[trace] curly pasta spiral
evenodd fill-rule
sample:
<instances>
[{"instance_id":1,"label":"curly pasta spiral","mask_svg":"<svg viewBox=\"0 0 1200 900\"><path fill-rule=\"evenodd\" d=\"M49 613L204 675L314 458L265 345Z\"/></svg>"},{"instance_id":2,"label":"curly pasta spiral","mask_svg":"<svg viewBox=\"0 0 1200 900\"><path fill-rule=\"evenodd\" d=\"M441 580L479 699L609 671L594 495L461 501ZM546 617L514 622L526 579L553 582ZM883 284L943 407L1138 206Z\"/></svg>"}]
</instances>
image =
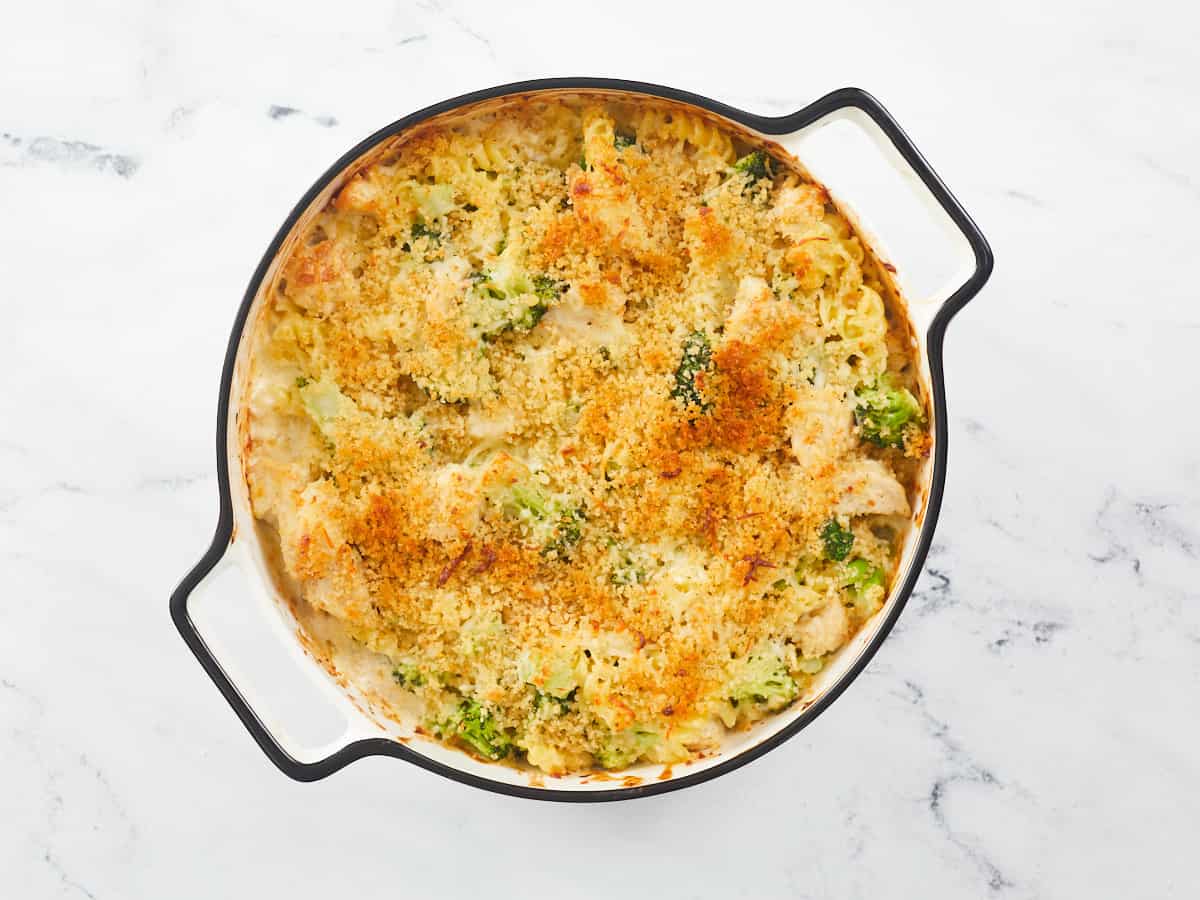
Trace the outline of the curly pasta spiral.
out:
<instances>
[{"instance_id":1,"label":"curly pasta spiral","mask_svg":"<svg viewBox=\"0 0 1200 900\"><path fill-rule=\"evenodd\" d=\"M736 157L730 137L712 124L698 117L680 112L655 109L642 110L634 122L640 137L656 137L663 141L689 144L700 153L724 164L732 163Z\"/></svg>"}]
</instances>

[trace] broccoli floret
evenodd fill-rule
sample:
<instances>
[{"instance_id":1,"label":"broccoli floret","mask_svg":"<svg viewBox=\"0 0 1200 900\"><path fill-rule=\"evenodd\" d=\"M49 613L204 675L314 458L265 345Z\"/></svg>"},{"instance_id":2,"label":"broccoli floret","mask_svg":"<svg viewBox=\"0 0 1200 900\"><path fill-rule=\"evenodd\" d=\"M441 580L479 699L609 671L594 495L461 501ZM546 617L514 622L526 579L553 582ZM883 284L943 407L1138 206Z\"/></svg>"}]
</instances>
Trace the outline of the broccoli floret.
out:
<instances>
[{"instance_id":1,"label":"broccoli floret","mask_svg":"<svg viewBox=\"0 0 1200 900\"><path fill-rule=\"evenodd\" d=\"M419 687L425 684L426 680L424 675L415 665L407 664L399 664L393 670L392 675L397 684L406 687L412 688Z\"/></svg>"},{"instance_id":2,"label":"broccoli floret","mask_svg":"<svg viewBox=\"0 0 1200 900\"><path fill-rule=\"evenodd\" d=\"M555 715L560 717L568 713L572 704L575 700L578 690L577 686L562 698L534 688L533 705L535 712L545 707Z\"/></svg>"},{"instance_id":3,"label":"broccoli floret","mask_svg":"<svg viewBox=\"0 0 1200 900\"><path fill-rule=\"evenodd\" d=\"M580 540L582 536L582 523L586 520L582 509L575 507L569 507L560 510L554 532L552 537L542 550L543 555L555 555L561 558L567 558L569 552Z\"/></svg>"},{"instance_id":4,"label":"broccoli floret","mask_svg":"<svg viewBox=\"0 0 1200 900\"><path fill-rule=\"evenodd\" d=\"M642 584L648 580L647 572L644 567L639 566L627 551L618 551L616 563L610 575L610 582L618 586Z\"/></svg>"},{"instance_id":5,"label":"broccoli floret","mask_svg":"<svg viewBox=\"0 0 1200 900\"><path fill-rule=\"evenodd\" d=\"M607 541L610 559L612 566L609 577L610 584L621 586L643 584L651 579L643 560L635 557L634 551L611 536Z\"/></svg>"},{"instance_id":6,"label":"broccoli floret","mask_svg":"<svg viewBox=\"0 0 1200 900\"><path fill-rule=\"evenodd\" d=\"M535 696L534 701L535 709L546 702L555 701L568 703L574 700L578 688L577 655L569 653L526 651L519 657L517 665L517 674L521 681L531 686L537 694L543 695L541 699Z\"/></svg>"},{"instance_id":7,"label":"broccoli floret","mask_svg":"<svg viewBox=\"0 0 1200 900\"><path fill-rule=\"evenodd\" d=\"M496 723L494 717L475 700L467 699L462 701L453 714L445 721L434 726L440 738L456 741L469 747L485 758L495 761L505 758L513 749L513 740Z\"/></svg>"},{"instance_id":8,"label":"broccoli floret","mask_svg":"<svg viewBox=\"0 0 1200 900\"><path fill-rule=\"evenodd\" d=\"M627 147L632 146L636 143L636 135L632 132L626 132L618 130L614 132L614 146L617 150L621 150Z\"/></svg>"},{"instance_id":9,"label":"broccoli floret","mask_svg":"<svg viewBox=\"0 0 1200 900\"><path fill-rule=\"evenodd\" d=\"M799 689L794 679L789 675L786 665L776 653L764 650L750 654L743 662L739 671L729 686L729 700L735 706L747 702L762 704L772 710L787 705L799 695Z\"/></svg>"},{"instance_id":10,"label":"broccoli floret","mask_svg":"<svg viewBox=\"0 0 1200 900\"><path fill-rule=\"evenodd\" d=\"M848 529L843 528L835 518L830 518L820 530L820 537L824 545L826 558L836 561L844 560L854 545L854 534Z\"/></svg>"},{"instance_id":11,"label":"broccoli floret","mask_svg":"<svg viewBox=\"0 0 1200 900\"><path fill-rule=\"evenodd\" d=\"M869 588L877 586L883 588L883 570L863 558L857 558L846 564L846 583L858 593L863 593Z\"/></svg>"},{"instance_id":12,"label":"broccoli floret","mask_svg":"<svg viewBox=\"0 0 1200 900\"><path fill-rule=\"evenodd\" d=\"M417 220L411 227L411 236L414 241L420 238L425 237L435 242L440 242L441 236L441 232L433 229L422 220Z\"/></svg>"},{"instance_id":13,"label":"broccoli floret","mask_svg":"<svg viewBox=\"0 0 1200 900\"><path fill-rule=\"evenodd\" d=\"M492 273L477 271L469 276L479 295L488 299L488 305L477 310L479 321L475 324L481 328L483 340L491 340L508 331L529 331L537 325L553 303L568 286L544 274L530 279L520 272L511 272L498 283ZM517 300L530 294L536 295L537 299L535 303L528 305ZM494 305L489 301L500 301Z\"/></svg>"},{"instance_id":14,"label":"broccoli floret","mask_svg":"<svg viewBox=\"0 0 1200 900\"><path fill-rule=\"evenodd\" d=\"M422 219L417 219L411 227L410 232L411 239L403 244L401 249L407 252L411 251L413 243L422 238L426 238L431 245L440 245L441 241L441 232L432 228Z\"/></svg>"},{"instance_id":15,"label":"broccoli floret","mask_svg":"<svg viewBox=\"0 0 1200 900\"><path fill-rule=\"evenodd\" d=\"M881 447L900 448L904 446L906 434L914 429L918 429L923 421L923 413L919 402L906 388L893 386L890 376L884 374L871 386L859 387L855 392L858 402L854 414L862 438Z\"/></svg>"},{"instance_id":16,"label":"broccoli floret","mask_svg":"<svg viewBox=\"0 0 1200 900\"><path fill-rule=\"evenodd\" d=\"M493 299L502 300L506 299L506 294L494 284L489 273L482 271L472 272L469 279L480 291Z\"/></svg>"},{"instance_id":17,"label":"broccoli floret","mask_svg":"<svg viewBox=\"0 0 1200 900\"><path fill-rule=\"evenodd\" d=\"M635 726L619 733L610 735L601 746L592 751L598 765L606 769L619 769L628 766L655 746L660 738L656 732Z\"/></svg>"},{"instance_id":18,"label":"broccoli floret","mask_svg":"<svg viewBox=\"0 0 1200 900\"><path fill-rule=\"evenodd\" d=\"M850 588L850 597L843 605L855 608L863 618L867 618L880 608L886 595L883 570L863 558L856 558L845 565L844 579L846 587Z\"/></svg>"},{"instance_id":19,"label":"broccoli floret","mask_svg":"<svg viewBox=\"0 0 1200 900\"><path fill-rule=\"evenodd\" d=\"M533 329L540 321L547 311L549 307L544 303L540 302L532 306L526 307L511 322L510 328L519 331L528 331Z\"/></svg>"},{"instance_id":20,"label":"broccoli floret","mask_svg":"<svg viewBox=\"0 0 1200 900\"><path fill-rule=\"evenodd\" d=\"M544 274L535 276L532 280L533 292L542 300L548 303L556 299L567 290L568 285Z\"/></svg>"},{"instance_id":21,"label":"broccoli floret","mask_svg":"<svg viewBox=\"0 0 1200 900\"><path fill-rule=\"evenodd\" d=\"M511 516L531 520L541 521L547 518L551 510L551 503L548 497L536 487L517 484L512 485L502 506L505 513Z\"/></svg>"},{"instance_id":22,"label":"broccoli floret","mask_svg":"<svg viewBox=\"0 0 1200 900\"><path fill-rule=\"evenodd\" d=\"M535 327L549 309L550 304L566 291L568 285L546 275L537 275L532 280L533 293L539 298L539 302L531 306L526 307L512 319L511 324L507 327L520 331L528 331Z\"/></svg>"},{"instance_id":23,"label":"broccoli floret","mask_svg":"<svg viewBox=\"0 0 1200 900\"><path fill-rule=\"evenodd\" d=\"M708 336L702 330L692 333L685 338L680 361L675 373L675 384L670 394L685 406L698 408L701 412L707 412L712 405L703 399L697 380L698 374L711 370L712 360L711 348Z\"/></svg>"},{"instance_id":24,"label":"broccoli floret","mask_svg":"<svg viewBox=\"0 0 1200 900\"><path fill-rule=\"evenodd\" d=\"M734 166L734 171L747 176L748 180L752 184L762 179L771 177L771 158L761 150L755 150L739 159Z\"/></svg>"},{"instance_id":25,"label":"broccoli floret","mask_svg":"<svg viewBox=\"0 0 1200 900\"><path fill-rule=\"evenodd\" d=\"M511 486L499 501L502 511L510 517L520 519L527 523L534 534L542 539L542 554L567 559L570 551L582 538L582 525L586 519L583 508L564 504L550 497L536 486L524 484L516 484Z\"/></svg>"}]
</instances>

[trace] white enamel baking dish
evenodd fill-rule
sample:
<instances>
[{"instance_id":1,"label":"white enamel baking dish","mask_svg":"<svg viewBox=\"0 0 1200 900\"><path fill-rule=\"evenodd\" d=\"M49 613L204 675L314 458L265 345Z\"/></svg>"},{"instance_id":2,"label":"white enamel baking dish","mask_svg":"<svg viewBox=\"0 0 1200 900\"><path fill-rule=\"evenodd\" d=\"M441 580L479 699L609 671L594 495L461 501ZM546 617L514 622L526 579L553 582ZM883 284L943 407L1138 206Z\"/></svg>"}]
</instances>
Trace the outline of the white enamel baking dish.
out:
<instances>
[{"instance_id":1,"label":"white enamel baking dish","mask_svg":"<svg viewBox=\"0 0 1200 900\"><path fill-rule=\"evenodd\" d=\"M887 111L870 94L851 88L835 91L790 116L756 116L700 96L660 86L611 79L564 78L510 84L448 100L398 120L352 148L307 191L274 237L252 278L234 323L221 380L217 422L217 463L221 511L212 544L170 597L171 615L181 635L256 742L281 771L298 781L320 780L359 758L375 755L399 758L463 783L506 794L539 799L586 801L625 799L672 791L721 775L752 760L794 736L839 697L870 660L898 618L920 572L933 535L946 474L947 434L941 348L947 323L983 286L992 270L992 255L984 236ZM239 419L248 334L282 254L352 173L414 125L480 105L503 103L521 95L584 91L611 96L643 95L685 104L777 145L794 156L826 187L895 276L916 332L920 364L932 411L933 447L921 478L917 526L908 534L894 586L883 608L823 670L811 696L744 731L729 733L718 753L682 766L641 765L623 772L557 777L478 759L414 733L415 722L400 724L372 712L372 701L329 673L317 659L288 602L270 575L249 508L239 453ZM826 166L814 157L813 137L835 122L871 139L867 145L901 176L910 202L917 199L929 230L919 246L897 260L879 240L908 230L907 219L892 212L889 226L869 227L885 219L886 191L848 206L837 161L847 158L835 145L825 147ZM232 603L243 613L251 607L264 614L279 646L271 679L260 676L264 644L237 640L237 627L220 629L221 616L208 610ZM291 679L309 700L280 716L280 691L263 687ZM336 739L312 740L306 718L340 721ZM932 263L939 283L917 290L908 277L909 269Z\"/></svg>"}]
</instances>

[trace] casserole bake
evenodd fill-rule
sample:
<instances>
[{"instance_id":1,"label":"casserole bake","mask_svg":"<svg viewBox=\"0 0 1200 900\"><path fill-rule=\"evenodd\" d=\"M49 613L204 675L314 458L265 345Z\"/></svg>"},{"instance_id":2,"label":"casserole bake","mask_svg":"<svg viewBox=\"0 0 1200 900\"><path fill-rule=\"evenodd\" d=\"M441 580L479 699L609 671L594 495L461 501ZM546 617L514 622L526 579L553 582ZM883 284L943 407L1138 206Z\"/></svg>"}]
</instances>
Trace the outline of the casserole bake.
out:
<instances>
[{"instance_id":1,"label":"casserole bake","mask_svg":"<svg viewBox=\"0 0 1200 900\"><path fill-rule=\"evenodd\" d=\"M747 760L796 731L828 704L861 667L896 617L919 569L920 560L928 544L941 486L945 457L945 432L940 381L936 355L945 323L957 308L984 283L990 269L990 256L985 241L879 106L862 92L846 91L830 96L795 116L774 120L745 115L701 99L660 88L616 82L577 80L518 85L452 101L397 123L359 146L325 176L302 202L276 240L253 280L232 339L222 390L219 470L222 489L222 522L210 553L178 590L171 603L177 625L217 683L272 759L294 777L306 778L321 777L352 759L373 752L405 757L433 769L498 789L558 798L565 790L568 796L593 799L649 793L690 783ZM976 265L973 276L942 303L928 303L923 309L936 310L926 323L930 330L919 336L913 351L912 383L914 387L928 379L931 407L929 417L933 442L929 463L912 472L912 488L925 517L920 530L899 538L897 549L899 565L890 595L879 614L871 618L846 649L829 659L824 671L819 674L804 702L749 731L733 733L716 741L708 757L676 772L657 767L653 773L645 768L624 772L628 786L612 792L601 778L575 775L548 779L515 770L502 769L481 760L470 760L425 741L401 743L412 738L413 724L402 722L394 727L377 714L386 700L365 687L364 672L348 673L356 664L350 654L339 658L340 675L348 676L347 707L356 733L365 735L328 757L310 761L299 761L297 754L288 752L263 726L208 651L187 613L188 594L228 547L229 531L236 510L241 550L267 576L273 549L271 540L261 541L247 502L239 450L248 435L251 416L246 415L245 390L252 366L248 365L256 327L276 302L280 281L286 281L289 261L301 260L300 268L292 267L293 279L302 276L305 259L328 241L313 238L313 225L334 196L370 203L370 195L363 187L371 184L371 164L394 164L397 140L410 135L416 125L453 110L486 117L498 105L514 103L514 96L523 98L521 102L560 103L563 91L586 92L579 104L588 100L600 103L628 103L647 96L686 102L698 108L694 114L678 107L681 116L695 115L695 122L732 122L748 126L747 143L773 136L786 150L787 140L806 125L841 107L865 111L894 143L901 154L913 166L946 214L961 229ZM306 381L292 392L300 405L329 410L328 402L343 403L336 386L331 388L325 373L313 372L293 376ZM543 670L541 678L531 672L524 682L534 687L533 699L548 696L558 702L567 700L580 685L546 685L545 666L526 663L526 668ZM447 232L447 243L454 242L447 210L439 222L422 221L422 235L415 232L416 221L408 221L416 251L423 254L436 253L428 236L435 230ZM296 595L296 586L276 581L275 604L285 620L295 625L294 614L307 615L288 606L285 598ZM763 284L743 284L738 287L746 298L744 305L775 303ZM703 390L687 397L681 411L695 419L703 415L711 400ZM757 565L777 565L760 555L747 553L744 560L734 554L747 569L746 585L755 580ZM769 653L760 646L745 646L735 660L744 669ZM604 721L608 741L640 727L635 722ZM585 164L570 163L569 176L576 186L598 180L596 175L589 175ZM544 754L548 769L561 771L580 767L562 760L561 747L549 747L559 758ZM890 291L889 280L881 267L873 267L868 259L865 267L881 291ZM862 385L879 390L878 380L886 368L884 361L857 381ZM609 763L618 768L644 754L622 747ZM321 633L320 655L329 657L331 643L338 644L337 634ZM805 187L801 179L771 185L773 190L783 191ZM569 552L582 554L600 538L590 534L587 539L577 538L580 547ZM739 177L731 180L737 194L753 189L752 183ZM691 354L694 358L699 351L684 344L676 378ZM860 351L854 358L854 365L872 366L868 352ZM756 687L747 697L753 710L764 692ZM573 279L563 279L562 296L577 289ZM799 688L794 684L776 699L792 700ZM776 655L770 667L773 673L779 671L778 645L769 650ZM701 201L698 215L723 201ZM789 583L789 575L780 591L789 591L807 586ZM850 524L845 516L828 524L843 529ZM860 547L871 540L869 532L858 530ZM321 420L331 417L318 411L316 433L322 433ZM784 666L784 677L796 678L797 673L794 667ZM551 562L559 555L567 555L565 546L551 551ZM309 634L321 631L320 623L308 621ZM812 525L806 529L807 541L817 539ZM874 601L862 610L862 618L870 617ZM804 660L824 663L824 652ZM499 263L494 256L485 261L493 271ZM434 371L407 373L429 379ZM595 744L588 747L594 759L601 756ZM231 461L238 476L231 480L228 473ZM778 705L769 701L762 704L765 712ZM595 528L590 520L576 532ZM673 702L667 696L661 707L670 709ZM463 691L463 684L450 683L452 690ZM644 134L645 142L653 146L653 135ZM240 415L228 416L231 403ZM726 359L726 369L737 370L730 360ZM259 487L270 484L270 479L259 479ZM529 467L526 460L521 477L528 475ZM836 545L836 530L829 534ZM622 554L618 553L615 561L620 565ZM622 542L630 535L618 534ZM502 500L497 506L513 505ZM297 567L290 567L291 574L297 574ZM581 200L590 200L584 191ZM726 338L719 338L724 349ZM368 399L360 394L359 403ZM458 537L465 547L465 536ZM610 532L619 527L613 522ZM284 542L284 557L289 552ZM658 757L669 762L673 757ZM459 196L458 202L470 202ZM309 377L318 379L309 385ZM611 139L603 144L612 147Z\"/></svg>"}]
</instances>

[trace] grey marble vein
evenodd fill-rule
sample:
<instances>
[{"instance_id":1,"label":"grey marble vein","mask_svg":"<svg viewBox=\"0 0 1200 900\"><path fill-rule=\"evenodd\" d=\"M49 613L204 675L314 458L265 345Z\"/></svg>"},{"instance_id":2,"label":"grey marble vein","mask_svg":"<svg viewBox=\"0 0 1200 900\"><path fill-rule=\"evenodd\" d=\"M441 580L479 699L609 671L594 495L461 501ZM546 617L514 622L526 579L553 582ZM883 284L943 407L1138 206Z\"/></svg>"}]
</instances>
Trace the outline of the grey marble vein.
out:
<instances>
[{"instance_id":1,"label":"grey marble vein","mask_svg":"<svg viewBox=\"0 0 1200 900\"><path fill-rule=\"evenodd\" d=\"M330 128L334 127L339 123L335 117L327 115L309 115L294 107L273 104L268 107L267 116L275 121L295 117L302 117L310 120L321 127Z\"/></svg>"},{"instance_id":2,"label":"grey marble vein","mask_svg":"<svg viewBox=\"0 0 1200 900\"><path fill-rule=\"evenodd\" d=\"M1164 164L1157 159L1145 153L1138 153L1135 158L1148 169L1172 184L1182 188L1193 194L1200 194L1200 183L1190 175Z\"/></svg>"},{"instance_id":3,"label":"grey marble vein","mask_svg":"<svg viewBox=\"0 0 1200 900\"><path fill-rule=\"evenodd\" d=\"M968 836L954 823L947 809L947 797L962 785L974 785L999 790L1005 787L991 771L974 760L952 736L950 726L929 711L924 691L916 683L905 681L909 702L916 708L924 722L926 731L939 745L948 767L934 781L929 790L928 808L938 829L951 844L976 866L985 879L989 890L996 892L1013 887L1013 883L979 843Z\"/></svg>"},{"instance_id":4,"label":"grey marble vein","mask_svg":"<svg viewBox=\"0 0 1200 900\"><path fill-rule=\"evenodd\" d=\"M1178 504L1160 501L1140 500L1124 496L1114 488L1109 488L1095 519L1095 528L1104 541L1104 548L1089 555L1095 562L1103 564L1127 564L1139 578L1142 574L1142 560L1138 545L1144 545L1150 548L1171 548L1189 559L1196 559L1200 545L1196 533L1177 518L1179 510Z\"/></svg>"},{"instance_id":5,"label":"grey marble vein","mask_svg":"<svg viewBox=\"0 0 1200 900\"><path fill-rule=\"evenodd\" d=\"M76 168L87 168L106 173L114 174L123 179L133 178L140 166L140 160L134 155L114 152L94 144L77 140L67 140L50 136L25 136L0 131L0 141L5 147L0 153L0 165L24 165L32 163L41 163Z\"/></svg>"},{"instance_id":6,"label":"grey marble vein","mask_svg":"<svg viewBox=\"0 0 1200 900\"><path fill-rule=\"evenodd\" d=\"M425 0L420 5L433 13L439 18L443 18L451 24L455 30L465 35L482 46L493 60L497 59L495 50L490 39L449 8L440 0Z\"/></svg>"},{"instance_id":7,"label":"grey marble vein","mask_svg":"<svg viewBox=\"0 0 1200 900\"><path fill-rule=\"evenodd\" d=\"M215 473L196 473L185 475L144 478L138 481L135 487L136 491L175 491L203 483L211 482L215 483L216 479Z\"/></svg>"},{"instance_id":8,"label":"grey marble vein","mask_svg":"<svg viewBox=\"0 0 1200 900\"><path fill-rule=\"evenodd\" d=\"M96 895L84 885L72 877L57 857L52 854L49 849L43 852L43 859L45 863L58 879L63 887L69 892L81 894L91 900L96 900Z\"/></svg>"},{"instance_id":9,"label":"grey marble vein","mask_svg":"<svg viewBox=\"0 0 1200 900\"><path fill-rule=\"evenodd\" d=\"M1040 199L1033 195L1024 191L1013 189L1005 189L1004 196L1017 200L1032 207L1039 208L1044 205Z\"/></svg>"}]
</instances>

